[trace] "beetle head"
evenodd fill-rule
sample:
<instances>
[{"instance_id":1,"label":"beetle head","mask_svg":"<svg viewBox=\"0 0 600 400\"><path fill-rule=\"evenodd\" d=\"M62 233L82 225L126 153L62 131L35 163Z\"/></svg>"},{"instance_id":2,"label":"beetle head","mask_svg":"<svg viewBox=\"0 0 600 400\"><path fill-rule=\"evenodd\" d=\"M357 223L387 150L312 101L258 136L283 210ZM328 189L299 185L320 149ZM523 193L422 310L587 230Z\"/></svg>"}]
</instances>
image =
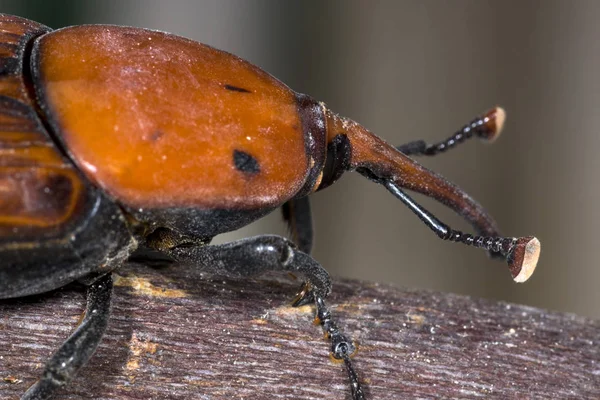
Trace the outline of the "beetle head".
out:
<instances>
[{"instance_id":1,"label":"beetle head","mask_svg":"<svg viewBox=\"0 0 600 400\"><path fill-rule=\"evenodd\" d=\"M355 170L372 181L383 185L410 208L443 239L460 242L487 249L492 256L499 256L507 261L514 280L520 282L527 280L534 270L537 263L540 251L539 241L534 237L512 238L503 238L494 219L471 197L458 187L439 175L427 169L356 122L333 113L323 105L326 131L327 153L320 180L315 190L322 189L332 184L347 170ZM474 236L450 229L421 207L403 192L403 188L432 198L447 206L469 222L480 236ZM482 127L476 135L489 142L497 138L503 126L505 114L501 108L495 107L480 118Z\"/></svg>"}]
</instances>

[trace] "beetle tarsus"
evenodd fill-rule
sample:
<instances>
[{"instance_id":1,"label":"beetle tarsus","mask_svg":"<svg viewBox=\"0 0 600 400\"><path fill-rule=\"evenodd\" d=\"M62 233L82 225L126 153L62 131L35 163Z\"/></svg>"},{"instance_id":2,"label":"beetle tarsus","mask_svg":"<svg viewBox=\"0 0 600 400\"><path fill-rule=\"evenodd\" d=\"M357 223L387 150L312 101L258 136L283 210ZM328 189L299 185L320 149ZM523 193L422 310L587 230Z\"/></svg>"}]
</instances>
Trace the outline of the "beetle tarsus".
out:
<instances>
[{"instance_id":1,"label":"beetle tarsus","mask_svg":"<svg viewBox=\"0 0 600 400\"><path fill-rule=\"evenodd\" d=\"M87 303L85 315L81 323L73 333L50 359L47 363L41 378L22 396L20 400L43 400L51 398L55 391L66 384L73 378L80 368L86 364L95 351L102 337L108 323L113 284L111 275L107 274L89 286L87 294Z\"/></svg>"},{"instance_id":2,"label":"beetle tarsus","mask_svg":"<svg viewBox=\"0 0 600 400\"><path fill-rule=\"evenodd\" d=\"M358 375L353 367L350 357L356 352L356 347L348 337L341 332L331 317L331 313L326 306L324 300L317 296L315 302L317 309L317 316L316 320L320 323L326 335L331 340L331 354L333 358L343 361L350 381L353 400L365 400L366 398L358 377Z\"/></svg>"},{"instance_id":3,"label":"beetle tarsus","mask_svg":"<svg viewBox=\"0 0 600 400\"><path fill-rule=\"evenodd\" d=\"M358 379L358 375L354 369L350 357L346 354L344 354L343 359L351 384L351 388L353 400L365 400L366 398L364 392L360 383Z\"/></svg>"}]
</instances>

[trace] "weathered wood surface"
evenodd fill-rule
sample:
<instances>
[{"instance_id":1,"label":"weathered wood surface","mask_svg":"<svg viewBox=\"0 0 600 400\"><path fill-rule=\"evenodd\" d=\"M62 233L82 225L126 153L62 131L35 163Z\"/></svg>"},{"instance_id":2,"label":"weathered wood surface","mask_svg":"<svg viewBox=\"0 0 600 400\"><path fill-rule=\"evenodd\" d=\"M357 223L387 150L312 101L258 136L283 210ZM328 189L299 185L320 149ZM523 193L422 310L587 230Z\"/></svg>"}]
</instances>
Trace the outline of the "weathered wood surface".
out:
<instances>
[{"instance_id":1,"label":"weathered wood surface","mask_svg":"<svg viewBox=\"0 0 600 400\"><path fill-rule=\"evenodd\" d=\"M312 325L313 311L311 307L295 309L288 306L299 284L286 277L272 276L246 281L204 277L188 268L173 266L158 270L131 265L119 272L114 298L113 312L106 336L95 355L70 386L61 392L60 399L350 399L348 384L342 365L332 363L320 327ZM530 399L551 398L600 399L600 322L565 314L551 313L538 309L430 292L402 290L390 286L338 280L329 302L339 323L361 345L355 363L370 399L431 398L467 398ZM16 399L36 380L45 361L78 322L84 306L84 296L80 287L70 287L40 297L0 302L0 399Z\"/></svg>"}]
</instances>

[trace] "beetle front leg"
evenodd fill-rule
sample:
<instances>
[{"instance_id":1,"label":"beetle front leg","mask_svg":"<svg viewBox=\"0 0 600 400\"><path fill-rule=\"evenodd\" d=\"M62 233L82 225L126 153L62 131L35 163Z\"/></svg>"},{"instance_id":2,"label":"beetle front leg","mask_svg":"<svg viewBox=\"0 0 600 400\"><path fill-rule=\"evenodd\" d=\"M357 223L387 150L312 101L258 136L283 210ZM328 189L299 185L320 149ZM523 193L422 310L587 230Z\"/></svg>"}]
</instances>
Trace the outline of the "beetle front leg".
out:
<instances>
[{"instance_id":1,"label":"beetle front leg","mask_svg":"<svg viewBox=\"0 0 600 400\"><path fill-rule=\"evenodd\" d=\"M255 276L267 271L286 271L303 274L306 279L303 290L294 303L294 307L314 301L317 309L316 316L331 342L331 350L333 357L344 362L349 378L354 400L365 400L364 393L350 359L350 355L356 350L350 339L343 335L331 317L331 314L325 305L324 300L331 291L331 283L329 275L323 267L309 255L298 249L294 243L282 237L273 235L261 235L220 245L206 246L193 246L179 245L166 252L178 261L199 263L214 272L230 276L243 277Z\"/></svg>"},{"instance_id":2,"label":"beetle front leg","mask_svg":"<svg viewBox=\"0 0 600 400\"><path fill-rule=\"evenodd\" d=\"M312 251L314 235L312 217L309 196L290 200L283 205L282 208L283 217L287 224L293 240L297 245L300 250L308 254Z\"/></svg>"},{"instance_id":3,"label":"beetle front leg","mask_svg":"<svg viewBox=\"0 0 600 400\"><path fill-rule=\"evenodd\" d=\"M49 399L57 389L65 385L74 377L81 367L87 363L95 351L102 338L108 322L110 313L110 306L113 284L111 274L107 274L89 286L87 293L87 305L83 320L73 333L50 359L47 363L41 378L22 396L20 400L40 400Z\"/></svg>"},{"instance_id":4,"label":"beetle front leg","mask_svg":"<svg viewBox=\"0 0 600 400\"><path fill-rule=\"evenodd\" d=\"M298 249L294 243L284 237L273 235L261 235L219 245L197 246L183 243L164 252L178 261L191 262L201 265L212 272L235 277L245 277L256 276L267 271L287 271L304 275L311 292L319 297L326 298L331 291L331 281L328 273L322 266L309 255ZM312 300L308 297L310 292L305 290L304 297L296 305L306 304Z\"/></svg>"},{"instance_id":5,"label":"beetle front leg","mask_svg":"<svg viewBox=\"0 0 600 400\"><path fill-rule=\"evenodd\" d=\"M428 144L422 140L414 141L395 147L400 151L406 155L418 155L433 156L444 152L473 137L477 137L487 142L493 142L500 134L502 130L506 115L503 109L499 107L495 107L481 116L474 119L445 140L434 144Z\"/></svg>"}]
</instances>

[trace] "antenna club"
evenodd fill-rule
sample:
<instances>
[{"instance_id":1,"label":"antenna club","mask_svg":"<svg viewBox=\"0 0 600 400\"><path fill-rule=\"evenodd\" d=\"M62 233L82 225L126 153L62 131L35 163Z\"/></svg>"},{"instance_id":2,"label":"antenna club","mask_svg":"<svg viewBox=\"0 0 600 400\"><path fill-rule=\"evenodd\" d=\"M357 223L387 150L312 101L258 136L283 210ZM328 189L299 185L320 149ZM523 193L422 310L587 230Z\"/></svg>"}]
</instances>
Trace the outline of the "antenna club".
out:
<instances>
[{"instance_id":1,"label":"antenna club","mask_svg":"<svg viewBox=\"0 0 600 400\"><path fill-rule=\"evenodd\" d=\"M500 107L495 107L485 113L484 117L485 125L487 129L486 134L482 134L480 137L486 141L490 143L494 142L500 135L503 129L506 118L506 113L504 109Z\"/></svg>"},{"instance_id":2,"label":"antenna club","mask_svg":"<svg viewBox=\"0 0 600 400\"><path fill-rule=\"evenodd\" d=\"M514 281L520 283L525 282L533 274L540 256L541 245L538 239L532 236L519 238L514 249L508 258L509 267Z\"/></svg>"}]
</instances>

